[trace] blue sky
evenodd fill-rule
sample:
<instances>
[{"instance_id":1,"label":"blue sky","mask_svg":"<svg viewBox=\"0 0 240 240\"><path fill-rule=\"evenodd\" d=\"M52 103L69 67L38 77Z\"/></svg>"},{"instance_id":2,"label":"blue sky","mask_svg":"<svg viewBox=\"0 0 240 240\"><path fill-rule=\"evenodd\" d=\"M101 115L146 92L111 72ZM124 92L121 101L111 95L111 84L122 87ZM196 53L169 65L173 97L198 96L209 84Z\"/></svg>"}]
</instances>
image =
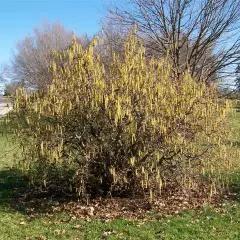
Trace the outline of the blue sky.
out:
<instances>
[{"instance_id":1,"label":"blue sky","mask_svg":"<svg viewBox=\"0 0 240 240\"><path fill-rule=\"evenodd\" d=\"M68 30L73 30L80 35L86 33L91 35L100 29L100 22L106 11L104 7L108 1L104 0L2 0L0 7L0 27L1 31L0 42L0 63L8 63L12 52L18 40L22 40L28 33L31 33L33 27L41 24L42 20L53 22L59 20Z\"/></svg>"}]
</instances>

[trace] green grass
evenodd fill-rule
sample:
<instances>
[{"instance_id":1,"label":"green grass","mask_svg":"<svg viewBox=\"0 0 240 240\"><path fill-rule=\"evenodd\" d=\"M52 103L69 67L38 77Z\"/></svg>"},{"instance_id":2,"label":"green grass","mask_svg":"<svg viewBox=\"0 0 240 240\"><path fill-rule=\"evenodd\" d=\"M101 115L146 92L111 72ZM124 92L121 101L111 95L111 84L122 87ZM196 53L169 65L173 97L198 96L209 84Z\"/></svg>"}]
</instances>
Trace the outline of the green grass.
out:
<instances>
[{"instance_id":1,"label":"green grass","mask_svg":"<svg viewBox=\"0 0 240 240\"><path fill-rule=\"evenodd\" d=\"M1 195L0 208L0 239L14 239L18 240L23 239L87 239L91 240L96 239L102 239L103 233L109 233L109 238L104 239L164 239L218 239L222 240L229 239L240 239L240 202L235 202L231 204L226 202L225 206L217 209L210 206L207 206L197 211L181 211L178 215L166 217L160 214L152 213L153 221L130 221L122 219L116 219L108 222L104 222L95 219L85 220L72 218L68 213L59 213L52 216L47 216L43 213L39 213L33 219L30 214L26 214L25 208L17 205L8 206L13 201L12 197L16 187L23 187L26 183L20 173L13 170L4 170L0 172L0 191ZM235 178L236 184L240 185L239 177L236 173Z\"/></svg>"},{"instance_id":2,"label":"green grass","mask_svg":"<svg viewBox=\"0 0 240 240\"><path fill-rule=\"evenodd\" d=\"M0 169L8 168L13 166L13 165L16 161L18 151L17 146L17 145L12 143L12 133L6 132L5 128L4 130L3 117L0 117Z\"/></svg>"},{"instance_id":3,"label":"green grass","mask_svg":"<svg viewBox=\"0 0 240 240\"><path fill-rule=\"evenodd\" d=\"M0 131L0 169L8 168L13 166L17 157L17 153L18 151L17 146L11 143L11 135L5 136L7 135L2 135ZM9 141L5 139L8 138L9 140Z\"/></svg>"},{"instance_id":4,"label":"green grass","mask_svg":"<svg viewBox=\"0 0 240 240\"><path fill-rule=\"evenodd\" d=\"M14 164L14 156L11 150L13 146L6 143L5 136L0 136L0 240L15 240L46 239L50 240L59 239L87 239L91 240L98 239L162 239L169 240L174 239L178 240L182 239L225 240L229 239L236 240L240 239L240 173L233 173L231 176L232 180L231 187L234 192L239 196L238 201L232 202L226 202L222 207L216 208L209 206L204 207L198 210L183 211L175 216L163 216L162 214L152 213L153 221L142 220L132 221L121 219L117 219L107 222L103 222L96 219L85 220L73 218L68 213L58 213L52 216L48 216L42 212L35 214L33 218L26 211L26 207L15 203L14 197L17 193L15 190L27 186L27 182L21 172L16 169L10 169ZM236 112L235 116L230 118L231 123L236 131L236 135L240 133L240 112ZM104 234L109 235L104 238ZM236 141L240 141L239 137Z\"/></svg>"},{"instance_id":5,"label":"green grass","mask_svg":"<svg viewBox=\"0 0 240 240\"><path fill-rule=\"evenodd\" d=\"M203 210L202 213L191 212L185 213L175 217L169 217L162 220L149 222L132 222L125 220L117 219L107 223L95 220L89 222L71 219L68 215L60 215L49 218L40 217L34 220L29 221L20 214L11 212L3 214L0 222L3 227L2 227L0 235L1 239L83 239L87 239L91 240L96 239L101 239L104 233L109 232L109 239L180 239L220 239L224 240L229 239L240 239L240 220L240 208L231 206L225 208L226 212L221 214L221 215L210 209Z\"/></svg>"},{"instance_id":6,"label":"green grass","mask_svg":"<svg viewBox=\"0 0 240 240\"><path fill-rule=\"evenodd\" d=\"M229 118L229 123L230 121L231 126L233 129L233 142L237 143L235 145L240 148L240 105L238 105L233 112Z\"/></svg>"},{"instance_id":7,"label":"green grass","mask_svg":"<svg viewBox=\"0 0 240 240\"><path fill-rule=\"evenodd\" d=\"M58 239L102 239L103 233L109 233L109 238L104 239L163 239L206 239L213 240L218 239L222 240L231 239L240 239L240 202L235 202L231 204L226 202L225 206L216 209L210 206L207 206L197 211L181 211L178 215L165 217L163 215L154 213L151 214L153 221L130 221L122 219L117 219L108 222L104 222L94 219L87 220L76 219L65 213L59 213L52 216L46 216L46 214L40 212L32 218L26 211L24 207L20 205L10 205L14 200L13 198L15 189L26 186L26 182L21 173L15 170L1 170L0 175L0 239L14 239L18 240L25 239L47 239L51 240ZM235 185L240 187L240 175L236 174L234 176Z\"/></svg>"}]
</instances>

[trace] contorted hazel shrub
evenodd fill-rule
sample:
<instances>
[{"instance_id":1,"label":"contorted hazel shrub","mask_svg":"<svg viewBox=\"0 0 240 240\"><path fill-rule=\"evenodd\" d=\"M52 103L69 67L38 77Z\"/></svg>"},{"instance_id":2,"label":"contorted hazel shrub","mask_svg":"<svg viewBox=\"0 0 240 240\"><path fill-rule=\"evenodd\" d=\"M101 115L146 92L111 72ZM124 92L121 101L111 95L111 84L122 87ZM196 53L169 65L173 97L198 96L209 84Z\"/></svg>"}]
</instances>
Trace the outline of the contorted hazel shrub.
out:
<instances>
[{"instance_id":1,"label":"contorted hazel shrub","mask_svg":"<svg viewBox=\"0 0 240 240\"><path fill-rule=\"evenodd\" d=\"M228 102L218 97L215 84L207 86L203 83L197 83L186 71L177 80L172 76L171 65L167 59L156 60L147 58L140 40L131 32L125 42L125 50L121 60L117 54L113 54L111 63L106 70L99 57L94 52L95 40L86 51L74 40L69 48L61 52L56 52L50 65L50 69L55 74L50 87L44 92L36 92L28 93L23 89L18 89L14 105L15 117L20 121L15 130L17 135L25 141L24 146L25 166L31 170L38 165L41 173L37 176L46 184L50 184L49 174L44 173L51 166L72 166L72 173L64 181L69 183L71 190L83 198L91 196L111 194L116 195L140 193L146 193L152 198L164 188L176 184L180 187L194 187L198 178L205 171L214 183L215 173L226 171L231 164L227 159L227 151L223 141L227 133L225 125L225 117L230 107Z\"/></svg>"}]
</instances>

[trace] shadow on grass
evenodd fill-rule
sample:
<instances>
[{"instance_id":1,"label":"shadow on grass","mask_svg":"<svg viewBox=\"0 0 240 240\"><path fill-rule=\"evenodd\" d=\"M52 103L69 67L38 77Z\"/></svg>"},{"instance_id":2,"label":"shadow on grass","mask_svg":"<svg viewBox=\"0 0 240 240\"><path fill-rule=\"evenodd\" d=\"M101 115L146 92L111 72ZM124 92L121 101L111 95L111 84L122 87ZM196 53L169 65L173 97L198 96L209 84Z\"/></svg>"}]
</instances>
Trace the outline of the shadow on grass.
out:
<instances>
[{"instance_id":1,"label":"shadow on grass","mask_svg":"<svg viewBox=\"0 0 240 240\"><path fill-rule=\"evenodd\" d=\"M0 205L6 205L10 203L12 201L10 201L14 196L14 195L18 193L16 191L21 189L25 189L27 186L27 180L20 171L13 169L5 169L0 171Z\"/></svg>"},{"instance_id":2,"label":"shadow on grass","mask_svg":"<svg viewBox=\"0 0 240 240\"><path fill-rule=\"evenodd\" d=\"M232 142L232 146L235 147L240 148L240 141L235 141L237 142Z\"/></svg>"},{"instance_id":3,"label":"shadow on grass","mask_svg":"<svg viewBox=\"0 0 240 240\"><path fill-rule=\"evenodd\" d=\"M16 204L14 204L14 199L16 199L22 197L21 193L25 191L27 187L27 179L25 178L21 172L15 169L5 169L0 171L0 207L1 211L5 210L8 211L10 210L23 211L23 208L22 208Z\"/></svg>"},{"instance_id":4,"label":"shadow on grass","mask_svg":"<svg viewBox=\"0 0 240 240\"><path fill-rule=\"evenodd\" d=\"M229 188L230 192L234 194L237 201L240 202L240 172L234 172L236 173L232 173L230 176L230 181Z\"/></svg>"},{"instance_id":5,"label":"shadow on grass","mask_svg":"<svg viewBox=\"0 0 240 240\"><path fill-rule=\"evenodd\" d=\"M20 171L16 169L5 169L0 171L0 211L17 211L23 214L34 214L45 213L50 211L54 205L56 205L57 201L53 200L49 193L43 192L41 193L32 188L29 188L29 182L26 176Z\"/></svg>"},{"instance_id":6,"label":"shadow on grass","mask_svg":"<svg viewBox=\"0 0 240 240\"><path fill-rule=\"evenodd\" d=\"M22 213L22 214L31 215L31 214L36 215L43 213L51 213L54 207L59 206L59 204L68 202L69 200L73 200L73 198L68 198L55 194L57 193L40 191L33 188L29 188L28 180L26 176L20 171L16 169L7 169L3 170L0 170L0 211L14 211ZM235 172L230 175L231 180L229 185L230 195L230 199L240 202L240 172Z\"/></svg>"},{"instance_id":7,"label":"shadow on grass","mask_svg":"<svg viewBox=\"0 0 240 240\"><path fill-rule=\"evenodd\" d=\"M237 112L240 112L240 105L237 105L235 108Z\"/></svg>"}]
</instances>

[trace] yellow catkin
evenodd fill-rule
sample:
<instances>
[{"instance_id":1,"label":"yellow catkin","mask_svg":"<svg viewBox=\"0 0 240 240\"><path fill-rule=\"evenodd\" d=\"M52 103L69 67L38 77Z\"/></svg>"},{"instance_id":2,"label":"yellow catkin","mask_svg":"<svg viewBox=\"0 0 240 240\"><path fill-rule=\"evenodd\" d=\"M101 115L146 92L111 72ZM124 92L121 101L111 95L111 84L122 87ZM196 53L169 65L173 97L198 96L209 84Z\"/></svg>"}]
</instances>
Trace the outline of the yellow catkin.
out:
<instances>
[{"instance_id":1,"label":"yellow catkin","mask_svg":"<svg viewBox=\"0 0 240 240\"><path fill-rule=\"evenodd\" d=\"M14 110L18 119L26 119L27 125L20 121L14 132L19 136L26 136L30 134L33 140L31 145L27 146L24 152L36 156L40 153L45 157L43 161L56 161L60 163L63 153L69 152L68 161L82 162L81 168L86 169L96 162L100 166L112 166L105 170L113 176L113 184L124 186L132 182L129 176L134 176L142 188L149 188L150 198L153 197L153 187L160 190L169 182L165 179L172 173L165 167L173 165L181 170L179 177L172 174L173 178L181 178L183 183L189 187L194 186L194 178L187 175L196 171L200 174L208 173L213 177L216 172L224 172L232 166L228 153L228 147L223 140L229 138L225 120L232 106L230 102L219 98L215 86L197 82L190 76L188 72L181 74L180 79L173 79L171 62L167 59L150 59L146 56L144 46L132 31L126 39L121 57L116 53L112 53L110 62L106 64L101 63L101 57L95 53L95 47L100 40L95 39L86 51L74 38L71 45L65 50L53 53L52 60L49 67L54 76L51 84L45 92L36 92L32 95L23 89L17 89ZM83 193L85 181L77 181L80 185L79 192ZM195 156L197 160L197 168L192 160ZM207 147L211 147L211 151L206 151ZM101 156L96 161L95 156ZM66 63L64 67L59 63ZM77 146L77 150L70 146Z\"/></svg>"}]
</instances>

